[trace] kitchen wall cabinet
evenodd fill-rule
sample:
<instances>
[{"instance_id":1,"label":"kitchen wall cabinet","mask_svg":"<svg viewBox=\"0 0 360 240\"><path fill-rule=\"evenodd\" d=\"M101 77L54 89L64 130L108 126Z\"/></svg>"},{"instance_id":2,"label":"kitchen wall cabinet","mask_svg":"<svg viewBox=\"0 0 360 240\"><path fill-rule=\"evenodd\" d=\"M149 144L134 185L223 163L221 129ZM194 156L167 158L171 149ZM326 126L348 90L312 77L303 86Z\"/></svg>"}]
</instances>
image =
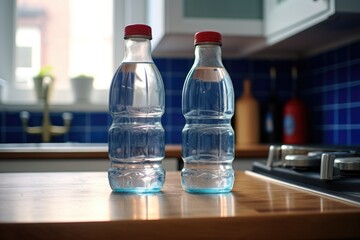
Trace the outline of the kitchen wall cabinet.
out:
<instances>
[{"instance_id":1,"label":"kitchen wall cabinet","mask_svg":"<svg viewBox=\"0 0 360 240\"><path fill-rule=\"evenodd\" d=\"M264 32L266 39L266 47L254 54L254 56L261 56L291 58L300 58L322 52L340 45L360 39L360 5L360 1L354 0L279 0L266 0L264 3Z\"/></svg>"},{"instance_id":2,"label":"kitchen wall cabinet","mask_svg":"<svg viewBox=\"0 0 360 240\"><path fill-rule=\"evenodd\" d=\"M327 18L334 12L333 5L333 1L327 0L313 1L315 0L266 0L264 3L264 33L269 44L272 44L280 41L318 23L325 20Z\"/></svg>"},{"instance_id":3,"label":"kitchen wall cabinet","mask_svg":"<svg viewBox=\"0 0 360 240\"><path fill-rule=\"evenodd\" d=\"M356 37L359 27L355 22L360 22L360 1L352 0L261 0L253 1L249 0L245 1L227 0L220 1L216 0L200 0L196 1L186 0L172 1L166 0L146 1L147 15L146 22L153 27L153 54L157 57L169 56L174 57L193 57L193 36L195 32L203 30L213 30L220 31L223 35L223 57L263 56L298 57L317 49Z\"/></svg>"}]
</instances>

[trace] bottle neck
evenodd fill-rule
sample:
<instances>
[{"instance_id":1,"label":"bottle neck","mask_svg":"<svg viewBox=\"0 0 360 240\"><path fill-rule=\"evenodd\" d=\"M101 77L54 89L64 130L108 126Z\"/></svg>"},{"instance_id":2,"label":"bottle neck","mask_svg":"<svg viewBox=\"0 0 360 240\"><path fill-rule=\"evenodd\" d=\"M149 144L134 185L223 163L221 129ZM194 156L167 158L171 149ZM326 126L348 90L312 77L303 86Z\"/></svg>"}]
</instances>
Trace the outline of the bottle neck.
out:
<instances>
[{"instance_id":1,"label":"bottle neck","mask_svg":"<svg viewBox=\"0 0 360 240\"><path fill-rule=\"evenodd\" d=\"M195 60L194 65L198 66L211 67L223 67L221 56L221 47L220 45L210 44L205 44L201 45L196 45L195 50Z\"/></svg>"},{"instance_id":2,"label":"bottle neck","mask_svg":"<svg viewBox=\"0 0 360 240\"><path fill-rule=\"evenodd\" d=\"M153 60L151 56L151 43L149 39L143 38L127 38L129 39L125 39L125 49L123 62L153 62Z\"/></svg>"},{"instance_id":3,"label":"bottle neck","mask_svg":"<svg viewBox=\"0 0 360 240\"><path fill-rule=\"evenodd\" d=\"M244 80L243 85L243 96L246 97L250 97L252 96L251 87L251 81L249 80Z\"/></svg>"}]
</instances>

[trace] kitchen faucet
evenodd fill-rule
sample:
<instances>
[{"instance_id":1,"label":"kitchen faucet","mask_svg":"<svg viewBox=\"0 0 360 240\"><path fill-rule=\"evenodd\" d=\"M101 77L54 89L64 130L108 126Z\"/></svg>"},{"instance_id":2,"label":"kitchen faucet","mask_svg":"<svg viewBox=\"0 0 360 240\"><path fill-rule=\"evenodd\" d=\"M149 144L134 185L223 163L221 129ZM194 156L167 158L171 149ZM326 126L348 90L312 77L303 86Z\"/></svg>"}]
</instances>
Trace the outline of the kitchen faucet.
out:
<instances>
[{"instance_id":1,"label":"kitchen faucet","mask_svg":"<svg viewBox=\"0 0 360 240\"><path fill-rule=\"evenodd\" d=\"M55 136L67 133L69 131L72 118L72 114L66 112L61 115L64 121L64 125L62 126L51 125L49 106L49 97L50 87L53 79L47 76L43 80L42 84L44 93L43 98L44 104L43 117L42 126L34 126L32 127L28 126L28 120L30 117L30 113L26 111L23 111L19 114L22 121L22 125L26 133L31 134L42 134L42 142L50 142L51 136Z\"/></svg>"}]
</instances>

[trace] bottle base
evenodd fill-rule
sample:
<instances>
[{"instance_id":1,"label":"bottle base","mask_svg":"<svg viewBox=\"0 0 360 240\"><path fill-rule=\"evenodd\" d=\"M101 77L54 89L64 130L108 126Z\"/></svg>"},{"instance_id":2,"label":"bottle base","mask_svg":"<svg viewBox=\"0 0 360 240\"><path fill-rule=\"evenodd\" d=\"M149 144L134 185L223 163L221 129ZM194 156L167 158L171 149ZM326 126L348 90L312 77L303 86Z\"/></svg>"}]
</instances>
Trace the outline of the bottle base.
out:
<instances>
[{"instance_id":1,"label":"bottle base","mask_svg":"<svg viewBox=\"0 0 360 240\"><path fill-rule=\"evenodd\" d=\"M161 191L162 188L165 181L165 172L162 168L154 169L147 169L145 168L140 170L137 168L110 168L108 172L108 176L109 182L111 188L114 192L131 193L153 193Z\"/></svg>"},{"instance_id":2,"label":"bottle base","mask_svg":"<svg viewBox=\"0 0 360 240\"><path fill-rule=\"evenodd\" d=\"M214 189L208 188L200 189L202 188L184 188L183 186L184 191L189 192L187 193L204 194L214 194L223 193L227 193L231 192L232 188L223 189L219 189L215 188Z\"/></svg>"},{"instance_id":3,"label":"bottle base","mask_svg":"<svg viewBox=\"0 0 360 240\"><path fill-rule=\"evenodd\" d=\"M112 188L113 192L120 193L134 193L138 194L145 193L143 194L152 193L156 193L160 192L162 188L151 188L153 189L145 188Z\"/></svg>"},{"instance_id":4,"label":"bottle base","mask_svg":"<svg viewBox=\"0 0 360 240\"><path fill-rule=\"evenodd\" d=\"M207 194L216 193L226 193L232 190L235 178L234 171L228 169L225 171L213 170L183 169L181 173L181 183L183 188L186 192L193 193L203 193Z\"/></svg>"}]
</instances>

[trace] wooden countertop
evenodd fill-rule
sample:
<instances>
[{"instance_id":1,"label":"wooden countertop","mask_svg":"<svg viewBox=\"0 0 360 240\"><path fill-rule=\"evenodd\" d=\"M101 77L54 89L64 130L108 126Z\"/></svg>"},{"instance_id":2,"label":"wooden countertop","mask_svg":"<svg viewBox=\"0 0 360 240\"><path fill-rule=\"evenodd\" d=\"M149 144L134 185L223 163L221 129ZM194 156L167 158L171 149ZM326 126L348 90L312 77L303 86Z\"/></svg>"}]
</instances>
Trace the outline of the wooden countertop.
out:
<instances>
[{"instance_id":1,"label":"wooden countertop","mask_svg":"<svg viewBox=\"0 0 360 240\"><path fill-rule=\"evenodd\" d=\"M75 159L79 158L90 159L108 159L108 151L107 144L95 144L73 143L56 143L42 144L44 143L37 144L32 143L28 144L0 144L0 160L3 159L63 159L70 158ZM267 157L269 146L265 144L256 145L236 146L235 153L235 158L263 158ZM181 145L166 145L165 150L165 158L176 158L181 159Z\"/></svg>"},{"instance_id":2,"label":"wooden countertop","mask_svg":"<svg viewBox=\"0 0 360 240\"><path fill-rule=\"evenodd\" d=\"M69 173L0 173L0 239L108 239L250 239L254 238L283 239L313 238L320 239L339 239L360 238L360 207L321 195L293 188L250 172L237 172L233 192L226 194L189 194L180 189L180 172L168 172L163 192L156 194L120 194L112 193L108 185L107 172L73 172Z\"/></svg>"}]
</instances>

